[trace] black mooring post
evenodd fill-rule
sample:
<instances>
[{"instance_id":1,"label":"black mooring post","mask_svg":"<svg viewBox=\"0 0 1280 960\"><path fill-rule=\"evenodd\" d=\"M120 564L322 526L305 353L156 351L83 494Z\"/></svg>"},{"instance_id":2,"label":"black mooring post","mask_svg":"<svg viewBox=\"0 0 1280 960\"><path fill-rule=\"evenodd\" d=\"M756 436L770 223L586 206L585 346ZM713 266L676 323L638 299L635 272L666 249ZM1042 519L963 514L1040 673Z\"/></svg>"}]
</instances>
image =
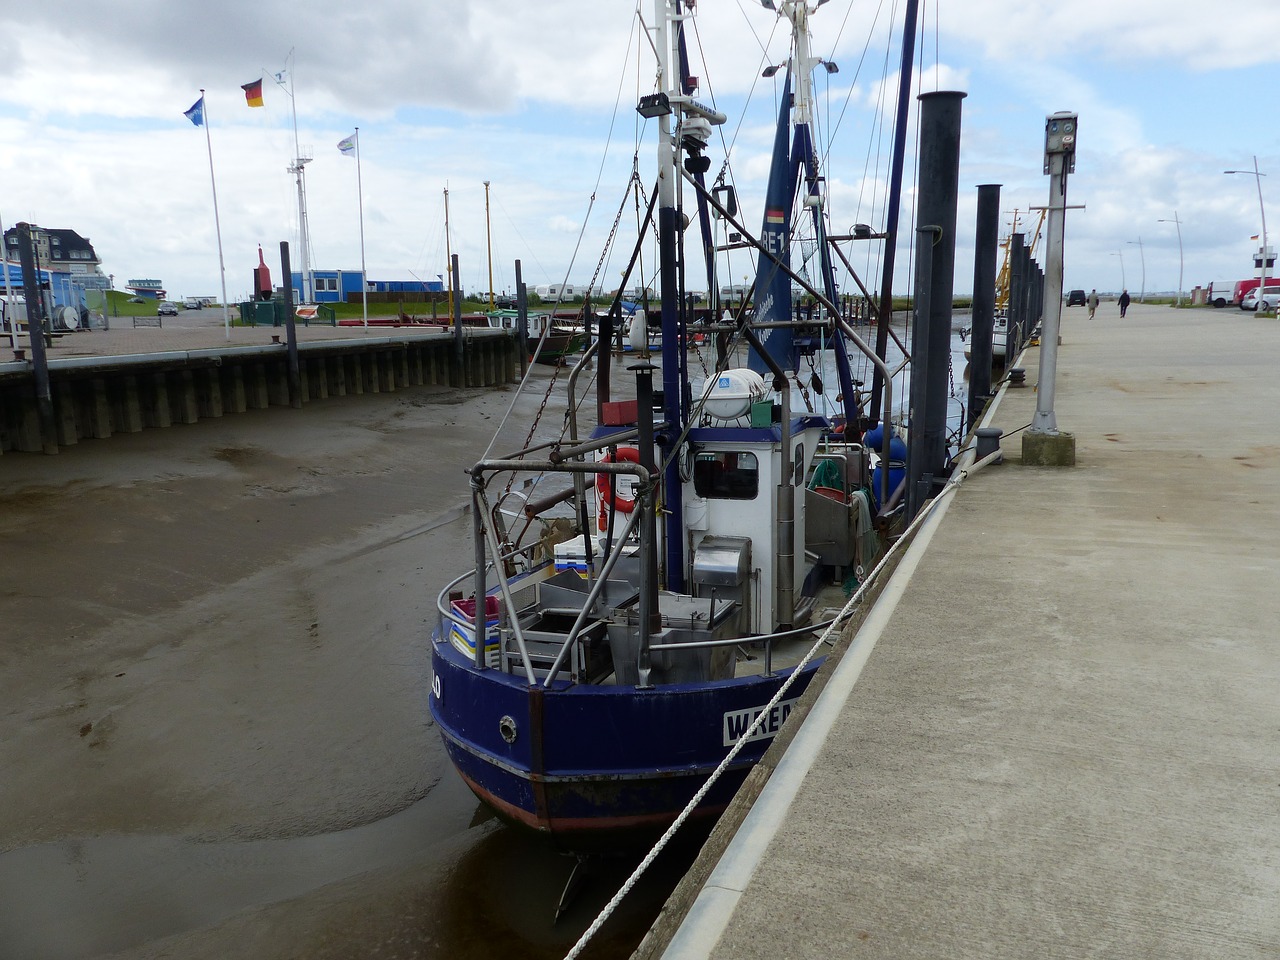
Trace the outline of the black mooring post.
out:
<instances>
[{"instance_id":1,"label":"black mooring post","mask_svg":"<svg viewBox=\"0 0 1280 960\"><path fill-rule=\"evenodd\" d=\"M615 321L620 321L620 305L619 298L615 297L610 309L601 316L598 333L597 366L596 413L598 423L603 422L603 404L611 401L611 372L612 352L614 345L615 329L620 328L620 322L615 325Z\"/></svg>"},{"instance_id":2,"label":"black mooring post","mask_svg":"<svg viewBox=\"0 0 1280 960\"><path fill-rule=\"evenodd\" d=\"M1038 325L1042 325L1045 312L1045 273L1040 264L1033 262L1035 282L1033 289L1033 306L1032 310L1033 322Z\"/></svg>"},{"instance_id":3,"label":"black mooring post","mask_svg":"<svg viewBox=\"0 0 1280 960\"><path fill-rule=\"evenodd\" d=\"M1022 341L1025 342L1030 339L1034 332L1038 317L1034 309L1036 278L1036 266L1030 247L1024 247L1023 254L1024 258L1023 281L1023 330Z\"/></svg>"},{"instance_id":4,"label":"black mooring post","mask_svg":"<svg viewBox=\"0 0 1280 960\"><path fill-rule=\"evenodd\" d=\"M906 465L906 507L908 520L914 516L928 495L926 477L931 479L934 473L929 464L929 433L926 427L925 405L928 391L929 369L937 360L929 351L933 256L941 228L930 225L917 227L916 264L913 304L912 339L912 361L908 399L908 451Z\"/></svg>"},{"instance_id":5,"label":"black mooring post","mask_svg":"<svg viewBox=\"0 0 1280 960\"><path fill-rule=\"evenodd\" d=\"M35 265L35 253L29 223L19 222L16 226L27 313L28 332L30 339L42 448L45 454L58 454L56 427L52 401L44 337L44 302ZM16 316L11 315L16 345Z\"/></svg>"},{"instance_id":6,"label":"black mooring post","mask_svg":"<svg viewBox=\"0 0 1280 960\"><path fill-rule=\"evenodd\" d=\"M452 281L452 288L455 292L453 299L454 348L455 352L454 374L451 378L451 385L455 387L467 386L464 368L465 346L461 318L461 301L463 296L460 281L459 257L455 253L451 259Z\"/></svg>"},{"instance_id":7,"label":"black mooring post","mask_svg":"<svg viewBox=\"0 0 1280 960\"><path fill-rule=\"evenodd\" d=\"M517 348L519 352L519 362L520 374L522 379L527 373L529 361L528 342L528 310L527 289L522 279L522 261L518 259L515 262L515 277L517 304Z\"/></svg>"},{"instance_id":8,"label":"black mooring post","mask_svg":"<svg viewBox=\"0 0 1280 960\"><path fill-rule=\"evenodd\" d=\"M949 395L952 313L959 173L962 92L942 91L920 95L920 187L917 223L940 228L933 244L927 340L928 357L923 407L924 463L919 465L919 476L945 477L948 464L946 427ZM913 420L912 433L920 431L921 425ZM918 375L913 369L912 380Z\"/></svg>"},{"instance_id":9,"label":"black mooring post","mask_svg":"<svg viewBox=\"0 0 1280 960\"><path fill-rule=\"evenodd\" d=\"M1024 234L1015 232L1010 238L1009 258L1010 268L1009 286L1005 364L1006 368L1012 366L1021 347L1023 336L1024 303L1022 293L1024 285Z\"/></svg>"},{"instance_id":10,"label":"black mooring post","mask_svg":"<svg viewBox=\"0 0 1280 960\"><path fill-rule=\"evenodd\" d=\"M657 536L656 497L651 493L645 500L647 508L642 521L641 544L642 582L646 585L639 601L640 627L643 637L640 648L647 656L649 638L661 630L661 615L658 596L659 592ZM653 374L657 367L646 361L628 367L636 376L638 444L640 462L649 474L651 485L658 475L654 453L653 394Z\"/></svg>"},{"instance_id":11,"label":"black mooring post","mask_svg":"<svg viewBox=\"0 0 1280 960\"><path fill-rule=\"evenodd\" d=\"M280 245L281 267L283 279L283 290L285 313L289 394L291 407L298 409L302 408L301 382L294 308L290 253L288 241L281 241Z\"/></svg>"},{"instance_id":12,"label":"black mooring post","mask_svg":"<svg viewBox=\"0 0 1280 960\"><path fill-rule=\"evenodd\" d=\"M978 187L974 267L973 295L970 338L970 381L967 429L973 430L991 392L995 293L999 237L999 207L1001 186L997 184L983 184Z\"/></svg>"}]
</instances>

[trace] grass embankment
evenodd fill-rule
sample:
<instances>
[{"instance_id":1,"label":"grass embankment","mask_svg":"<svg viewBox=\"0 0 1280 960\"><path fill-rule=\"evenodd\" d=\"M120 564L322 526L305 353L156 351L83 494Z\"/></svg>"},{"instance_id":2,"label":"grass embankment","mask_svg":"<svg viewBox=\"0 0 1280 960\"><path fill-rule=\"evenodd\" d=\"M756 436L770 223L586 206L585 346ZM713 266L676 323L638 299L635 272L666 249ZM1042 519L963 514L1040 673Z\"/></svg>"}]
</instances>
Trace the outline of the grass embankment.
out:
<instances>
[{"instance_id":1,"label":"grass embankment","mask_svg":"<svg viewBox=\"0 0 1280 960\"><path fill-rule=\"evenodd\" d=\"M132 295L126 291L107 291L107 307L110 317L156 317L159 301L149 299L142 303L131 302ZM433 305L426 301L406 301L402 303L369 303L369 317L396 317L401 312L419 318L428 318L432 316ZM361 319L364 315L362 302L327 304L334 309L338 319ZM464 300L462 304L462 313L479 313L489 309L487 301ZM449 311L447 303L436 303L436 316L447 322ZM90 301L90 308L96 312L100 306L95 294ZM205 306L204 311L216 311L221 314L221 304ZM238 319L238 304L231 304L232 315ZM176 301L182 311L181 301Z\"/></svg>"}]
</instances>

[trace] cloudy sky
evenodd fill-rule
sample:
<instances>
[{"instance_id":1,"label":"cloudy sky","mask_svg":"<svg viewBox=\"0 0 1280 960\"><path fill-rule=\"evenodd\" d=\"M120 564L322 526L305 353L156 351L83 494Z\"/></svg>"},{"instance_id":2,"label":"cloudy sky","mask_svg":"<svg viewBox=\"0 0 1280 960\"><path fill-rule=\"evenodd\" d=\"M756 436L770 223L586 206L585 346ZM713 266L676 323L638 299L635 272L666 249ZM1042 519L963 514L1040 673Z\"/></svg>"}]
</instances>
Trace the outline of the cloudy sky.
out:
<instances>
[{"instance_id":1,"label":"cloudy sky","mask_svg":"<svg viewBox=\"0 0 1280 960\"><path fill-rule=\"evenodd\" d=\"M652 86L652 68L632 0L382 0L378 3L116 0L106 3L0 5L0 218L76 230L89 237L119 289L131 277L158 277L175 297L219 294L218 254L205 132L182 117L205 88L229 297L246 295L260 244L277 278L280 241L297 242L293 115L307 165L307 195L314 267L353 269L360 264L358 169L335 145L360 127L366 262L371 279L433 278L445 271L444 189L449 188L450 237L468 290L488 289L484 181L491 181L489 215L495 290L511 289L516 258L529 284L590 281L623 196L640 128L633 103ZM1186 287L1246 275L1261 222L1255 177L1222 173L1259 164L1264 202L1274 203L1273 235L1280 235L1280 130L1263 111L1280 76L1280 5L1273 0L944 0L922 3L917 90L965 90L956 290L969 292L976 184L1001 183L1005 217L1048 199L1042 161L1044 117L1061 109L1080 114L1079 150L1067 226L1066 287L1118 289L1174 290L1179 282L1176 216L1181 222ZM814 15L815 52L841 67L817 84L833 227L881 222L888 144L877 109L895 83L902 0L833 0ZM713 100L730 118L712 155L718 170L726 147L750 225L758 225L777 86L759 70L786 57L786 32L756 0L700 0L694 49L704 100ZM264 79L265 108L248 108L240 84ZM653 182L651 129L639 153L642 178ZM600 266L603 286L616 285L622 254ZM618 236L634 235L634 210L627 206ZM899 253L899 290L907 283L907 255ZM271 78L287 68L294 96ZM639 17L652 20L652 0L640 0Z\"/></svg>"}]
</instances>

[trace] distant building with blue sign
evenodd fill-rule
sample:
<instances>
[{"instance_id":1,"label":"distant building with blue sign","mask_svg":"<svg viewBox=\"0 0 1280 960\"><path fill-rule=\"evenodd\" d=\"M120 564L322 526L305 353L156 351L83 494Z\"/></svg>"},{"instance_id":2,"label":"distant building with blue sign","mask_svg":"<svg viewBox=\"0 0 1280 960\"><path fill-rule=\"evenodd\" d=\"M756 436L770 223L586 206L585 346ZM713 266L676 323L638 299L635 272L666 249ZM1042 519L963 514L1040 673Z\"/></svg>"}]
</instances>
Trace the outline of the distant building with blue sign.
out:
<instances>
[{"instance_id":1,"label":"distant building with blue sign","mask_svg":"<svg viewBox=\"0 0 1280 960\"><path fill-rule=\"evenodd\" d=\"M309 271L314 285L312 303L336 303L359 302L363 292L363 273L359 270L326 270L317 269ZM416 294L445 293L444 281L438 280L425 281L415 279L411 280L369 280L367 293ZM292 271L292 284L295 300L300 300L302 295L302 271Z\"/></svg>"}]
</instances>

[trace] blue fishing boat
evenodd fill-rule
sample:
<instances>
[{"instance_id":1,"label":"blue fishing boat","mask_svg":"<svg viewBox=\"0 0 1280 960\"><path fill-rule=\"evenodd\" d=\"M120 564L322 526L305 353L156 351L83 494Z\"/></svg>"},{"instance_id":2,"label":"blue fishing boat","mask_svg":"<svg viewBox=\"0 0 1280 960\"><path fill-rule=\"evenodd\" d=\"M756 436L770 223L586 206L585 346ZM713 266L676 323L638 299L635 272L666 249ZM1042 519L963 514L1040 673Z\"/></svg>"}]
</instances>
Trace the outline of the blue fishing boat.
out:
<instances>
[{"instance_id":1,"label":"blue fishing boat","mask_svg":"<svg viewBox=\"0 0 1280 960\"><path fill-rule=\"evenodd\" d=\"M866 350L839 320L830 262L826 262L815 290L791 270L785 253L794 209L824 229L820 174L808 126L812 111L808 17L821 3L779 2L777 14L790 20L794 45L781 109L758 257L755 311L717 325L728 358L739 345L751 359L743 366L720 365L695 384L689 378L677 199L697 203L707 257L709 211L732 219L733 205L703 184L711 128L725 118L693 98L682 36L690 14L677 0L655 0L660 85L638 108L659 124L657 214L661 264L662 360L631 366L635 390L618 400L609 391L609 317L569 378L570 412L576 411L576 377L588 362L598 363L597 424L580 436L572 414L566 436L470 468L476 565L441 592L433 641L431 710L454 766L477 797L506 819L578 847L667 826L744 736L746 742L695 808L698 816L718 815L771 742L824 659L814 642L840 616L849 586L874 563L879 543L873 526L869 450L839 432L839 418L792 410L796 360L789 328L792 283L823 303L843 397L854 399L845 339ZM515 475L537 478L524 512L535 534L524 541L500 506Z\"/></svg>"}]
</instances>

